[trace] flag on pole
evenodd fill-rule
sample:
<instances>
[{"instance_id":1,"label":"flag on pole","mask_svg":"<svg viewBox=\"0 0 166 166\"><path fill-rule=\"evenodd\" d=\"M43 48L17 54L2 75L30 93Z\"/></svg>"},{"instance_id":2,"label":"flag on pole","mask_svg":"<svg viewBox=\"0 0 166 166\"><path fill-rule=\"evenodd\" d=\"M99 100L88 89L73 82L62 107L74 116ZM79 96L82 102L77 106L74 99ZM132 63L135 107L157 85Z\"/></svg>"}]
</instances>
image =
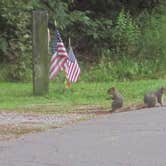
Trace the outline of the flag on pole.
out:
<instances>
[{"instance_id":1,"label":"flag on pole","mask_svg":"<svg viewBox=\"0 0 166 166\"><path fill-rule=\"evenodd\" d=\"M48 45L51 40L50 32L49 28L47 29L48 33Z\"/></svg>"},{"instance_id":2,"label":"flag on pole","mask_svg":"<svg viewBox=\"0 0 166 166\"><path fill-rule=\"evenodd\" d=\"M67 61L67 73L66 71L67 75L67 80L72 83L72 82L76 82L78 79L80 72L80 68L77 62L77 60L75 56L72 48L70 44L70 41L69 44L69 51L68 55L69 57Z\"/></svg>"},{"instance_id":3,"label":"flag on pole","mask_svg":"<svg viewBox=\"0 0 166 166\"><path fill-rule=\"evenodd\" d=\"M56 30L54 40L52 46L52 55L51 59L50 68L49 79L52 79L57 76L58 73L64 69L68 68L66 67L68 58L68 54L61 38L60 34L58 30Z\"/></svg>"}]
</instances>

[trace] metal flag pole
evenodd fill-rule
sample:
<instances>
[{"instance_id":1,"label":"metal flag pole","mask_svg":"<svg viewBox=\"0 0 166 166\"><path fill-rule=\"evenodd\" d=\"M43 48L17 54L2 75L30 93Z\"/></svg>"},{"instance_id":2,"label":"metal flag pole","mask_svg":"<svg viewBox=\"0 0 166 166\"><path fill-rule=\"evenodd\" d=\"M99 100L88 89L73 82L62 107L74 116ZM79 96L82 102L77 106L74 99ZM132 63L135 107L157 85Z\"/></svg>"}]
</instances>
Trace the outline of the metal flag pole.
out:
<instances>
[{"instance_id":1,"label":"metal flag pole","mask_svg":"<svg viewBox=\"0 0 166 166\"><path fill-rule=\"evenodd\" d=\"M71 88L71 83L66 77L66 88L69 88L67 89ZM68 42L69 46L69 51L71 47L71 41L70 36L68 40L69 44Z\"/></svg>"}]
</instances>

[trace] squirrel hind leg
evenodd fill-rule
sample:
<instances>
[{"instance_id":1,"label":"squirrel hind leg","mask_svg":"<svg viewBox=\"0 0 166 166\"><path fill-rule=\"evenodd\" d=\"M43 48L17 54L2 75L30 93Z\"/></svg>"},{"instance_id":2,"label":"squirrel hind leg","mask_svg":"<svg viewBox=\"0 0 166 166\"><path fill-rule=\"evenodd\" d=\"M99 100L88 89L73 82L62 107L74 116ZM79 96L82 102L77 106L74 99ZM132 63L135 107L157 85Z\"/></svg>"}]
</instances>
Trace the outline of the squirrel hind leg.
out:
<instances>
[{"instance_id":1,"label":"squirrel hind leg","mask_svg":"<svg viewBox=\"0 0 166 166\"><path fill-rule=\"evenodd\" d=\"M112 104L112 110L116 110L122 107L123 105L124 104L113 101Z\"/></svg>"},{"instance_id":2,"label":"squirrel hind leg","mask_svg":"<svg viewBox=\"0 0 166 166\"><path fill-rule=\"evenodd\" d=\"M144 98L144 104L148 107L155 107L156 103L157 103L157 99L155 95L153 94L148 94L150 95L145 95Z\"/></svg>"}]
</instances>

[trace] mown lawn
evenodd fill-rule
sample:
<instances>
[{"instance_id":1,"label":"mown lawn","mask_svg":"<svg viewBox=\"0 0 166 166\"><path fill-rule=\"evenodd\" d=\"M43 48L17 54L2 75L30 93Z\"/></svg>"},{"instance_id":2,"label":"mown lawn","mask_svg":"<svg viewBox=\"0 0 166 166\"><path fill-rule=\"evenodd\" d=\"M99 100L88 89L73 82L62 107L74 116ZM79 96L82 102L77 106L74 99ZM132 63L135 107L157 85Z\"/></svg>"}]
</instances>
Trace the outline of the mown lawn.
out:
<instances>
[{"instance_id":1,"label":"mown lawn","mask_svg":"<svg viewBox=\"0 0 166 166\"><path fill-rule=\"evenodd\" d=\"M33 96L32 91L32 83L7 83L1 82L0 85L1 88L0 93L0 110L16 111L43 112L55 113L76 111L79 110L86 110L92 107L101 108L109 108L111 104L111 101L106 93L107 89L112 86L116 86L123 95L125 99L125 105L128 105L143 102L143 96L146 91L154 90L162 86L166 86L166 79L161 80L144 80L128 82L113 82L91 83L93 82L87 83L79 82L76 84L72 85L72 88L66 89L64 83L58 83L54 82L49 85L49 95L41 97L39 96Z\"/></svg>"}]
</instances>

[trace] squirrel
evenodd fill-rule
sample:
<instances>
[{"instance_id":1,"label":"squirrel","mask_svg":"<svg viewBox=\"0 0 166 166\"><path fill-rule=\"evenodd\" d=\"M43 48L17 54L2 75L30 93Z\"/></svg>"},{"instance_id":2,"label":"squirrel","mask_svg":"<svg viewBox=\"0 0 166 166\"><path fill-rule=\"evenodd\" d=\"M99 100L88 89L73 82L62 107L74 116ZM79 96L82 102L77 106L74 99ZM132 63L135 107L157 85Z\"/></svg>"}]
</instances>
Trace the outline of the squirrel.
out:
<instances>
[{"instance_id":1,"label":"squirrel","mask_svg":"<svg viewBox=\"0 0 166 166\"><path fill-rule=\"evenodd\" d=\"M163 105L163 94L166 94L166 88L162 87L156 91L148 93L147 92L144 96L144 103L142 103L138 104L125 107L123 107L123 97L115 87L114 87L107 89L107 94L111 95L113 101L112 102L112 108L111 112L119 112L132 111L141 109L149 107L155 107L158 102L162 107Z\"/></svg>"},{"instance_id":2,"label":"squirrel","mask_svg":"<svg viewBox=\"0 0 166 166\"><path fill-rule=\"evenodd\" d=\"M166 88L162 87L156 91L148 93L147 92L144 96L144 104L148 107L155 107L157 103L159 103L161 107L162 105L163 107L163 95L166 94Z\"/></svg>"},{"instance_id":3,"label":"squirrel","mask_svg":"<svg viewBox=\"0 0 166 166\"><path fill-rule=\"evenodd\" d=\"M112 102L112 110L111 108L110 112L121 112L132 111L140 109L145 108L145 107L143 103L135 105L127 106L128 107L123 107L123 101L124 101L123 97L119 91L114 87L111 88L110 87L107 91L107 95L108 93L111 97L113 101Z\"/></svg>"},{"instance_id":4,"label":"squirrel","mask_svg":"<svg viewBox=\"0 0 166 166\"><path fill-rule=\"evenodd\" d=\"M114 111L123 107L123 98L121 94L119 92L115 87L111 87L113 88L109 88L107 91L107 95L108 93L111 97L113 101L112 102L112 110L110 111Z\"/></svg>"}]
</instances>

